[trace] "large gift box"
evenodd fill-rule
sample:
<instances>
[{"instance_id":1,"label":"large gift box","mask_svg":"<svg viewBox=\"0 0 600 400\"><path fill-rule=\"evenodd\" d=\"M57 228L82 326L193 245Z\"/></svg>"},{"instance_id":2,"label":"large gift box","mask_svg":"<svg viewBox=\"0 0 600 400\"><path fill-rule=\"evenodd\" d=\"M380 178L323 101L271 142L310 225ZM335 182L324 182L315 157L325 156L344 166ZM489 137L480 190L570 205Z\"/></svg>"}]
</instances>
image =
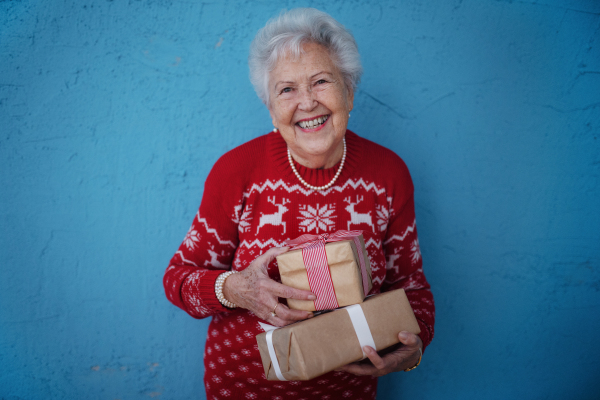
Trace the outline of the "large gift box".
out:
<instances>
[{"instance_id":1,"label":"large gift box","mask_svg":"<svg viewBox=\"0 0 600 400\"><path fill-rule=\"evenodd\" d=\"M361 303L372 287L370 262L365 247L362 231L338 231L332 234L312 235L304 235L287 243L291 250L276 257L282 284L296 288L311 291L318 297L315 301L287 299L288 306L292 309L311 311L330 309Z\"/></svg>"},{"instance_id":2,"label":"large gift box","mask_svg":"<svg viewBox=\"0 0 600 400\"><path fill-rule=\"evenodd\" d=\"M256 336L265 374L268 380L309 380L342 366L365 358L362 348L367 344L379 351L400 342L397 335L401 330L417 334L421 332L403 288L369 297L363 303L336 310L280 328L265 326L273 329Z\"/></svg>"}]
</instances>

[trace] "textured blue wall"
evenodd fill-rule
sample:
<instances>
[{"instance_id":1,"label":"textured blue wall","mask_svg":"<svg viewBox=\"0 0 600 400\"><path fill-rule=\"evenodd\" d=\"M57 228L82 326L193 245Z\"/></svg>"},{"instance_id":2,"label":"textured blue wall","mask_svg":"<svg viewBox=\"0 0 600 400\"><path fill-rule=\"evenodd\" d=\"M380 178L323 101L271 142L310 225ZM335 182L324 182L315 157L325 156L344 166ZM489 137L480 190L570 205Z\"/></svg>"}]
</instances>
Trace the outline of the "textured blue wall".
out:
<instances>
[{"instance_id":1,"label":"textured blue wall","mask_svg":"<svg viewBox=\"0 0 600 400\"><path fill-rule=\"evenodd\" d=\"M354 31L363 58L365 75L356 96L350 129L395 151L405 159L415 180L418 223L425 264L437 303L436 336L417 371L383 378L379 387L381 399L522 398L596 398L600 393L600 249L600 1L530 1L454 0L251 2L51 0L44 1L0 1L0 399L204 399L202 355L207 321L195 321L165 300L161 280L167 262L184 236L201 199L204 179L215 160L225 151L271 129L269 116L249 84L246 60L252 35L281 8L310 5L327 11Z\"/></svg>"}]
</instances>

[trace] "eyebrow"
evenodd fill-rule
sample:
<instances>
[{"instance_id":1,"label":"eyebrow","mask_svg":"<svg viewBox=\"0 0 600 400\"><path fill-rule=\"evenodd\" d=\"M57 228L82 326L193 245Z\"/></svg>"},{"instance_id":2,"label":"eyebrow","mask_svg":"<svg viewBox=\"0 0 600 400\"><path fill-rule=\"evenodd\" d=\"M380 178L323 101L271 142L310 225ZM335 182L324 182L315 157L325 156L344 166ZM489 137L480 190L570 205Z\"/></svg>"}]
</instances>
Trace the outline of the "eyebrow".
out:
<instances>
[{"instance_id":1,"label":"eyebrow","mask_svg":"<svg viewBox=\"0 0 600 400\"><path fill-rule=\"evenodd\" d=\"M311 76L310 78L313 79L317 76L321 74L325 74L331 76L333 76L333 74L329 72L325 71L321 71Z\"/></svg>"},{"instance_id":2,"label":"eyebrow","mask_svg":"<svg viewBox=\"0 0 600 400\"><path fill-rule=\"evenodd\" d=\"M331 77L334 75L330 72L325 71L321 71L316 73L311 76L310 77L311 80L315 78L317 76L323 74L325 74ZM284 84L293 84L296 82L290 81L279 81L275 83L274 88L277 88L279 85Z\"/></svg>"}]
</instances>

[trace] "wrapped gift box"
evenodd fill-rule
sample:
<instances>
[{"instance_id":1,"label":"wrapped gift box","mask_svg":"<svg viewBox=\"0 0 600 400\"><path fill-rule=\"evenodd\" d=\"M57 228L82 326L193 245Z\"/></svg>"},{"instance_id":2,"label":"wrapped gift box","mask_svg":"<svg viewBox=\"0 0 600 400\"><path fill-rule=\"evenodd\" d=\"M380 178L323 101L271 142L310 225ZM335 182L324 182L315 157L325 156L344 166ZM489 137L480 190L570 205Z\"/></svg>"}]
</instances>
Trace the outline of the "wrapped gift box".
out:
<instances>
[{"instance_id":1,"label":"wrapped gift box","mask_svg":"<svg viewBox=\"0 0 600 400\"><path fill-rule=\"evenodd\" d=\"M334 295L337 300L337 306L341 307L354 304L361 303L372 287L370 263L362 234L356 234L357 240L352 239L325 243L326 260L334 290ZM302 253L306 249L296 249L277 256L277 262L281 278L281 282L285 285L295 288L312 291ZM315 301L287 299L288 308L300 310L313 311L320 309L315 306ZM363 278L359 260L359 251L364 261L366 274L367 290L363 289ZM313 288L312 290L319 298L319 293ZM325 308L337 308L335 306Z\"/></svg>"},{"instance_id":2,"label":"wrapped gift box","mask_svg":"<svg viewBox=\"0 0 600 400\"><path fill-rule=\"evenodd\" d=\"M364 358L361 343L365 344L365 326L358 326L356 312L357 307L361 308L365 319L376 350L381 350L400 342L397 335L401 330L417 334L421 332L403 288L369 297L361 304L339 309L277 329L256 336L265 374L268 380L309 380L345 365ZM272 361L271 354L276 356L277 368Z\"/></svg>"}]
</instances>

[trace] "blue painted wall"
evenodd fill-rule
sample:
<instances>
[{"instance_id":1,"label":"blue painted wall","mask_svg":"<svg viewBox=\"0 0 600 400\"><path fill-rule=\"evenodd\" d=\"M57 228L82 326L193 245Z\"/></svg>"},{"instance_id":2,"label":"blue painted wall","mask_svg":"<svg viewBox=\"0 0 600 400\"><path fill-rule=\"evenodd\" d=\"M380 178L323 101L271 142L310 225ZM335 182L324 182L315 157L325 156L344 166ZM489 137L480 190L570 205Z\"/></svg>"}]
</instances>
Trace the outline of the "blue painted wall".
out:
<instances>
[{"instance_id":1,"label":"blue painted wall","mask_svg":"<svg viewBox=\"0 0 600 400\"><path fill-rule=\"evenodd\" d=\"M23 0L0 3L0 399L204 399L202 355L207 321L196 321L166 302L160 281L168 261L185 234L200 202L204 179L215 160L225 151L271 129L268 113L256 97L247 77L247 51L254 33L281 8L310 5L325 10L354 31L363 58L365 74L356 96L350 129L395 151L406 160L415 181L418 225L427 274L437 303L436 336L417 371L382 378L379 398L458 399L470 398L589 399L600 396L600 199L600 1L403 0L399 1L235 1L204 3L189 1Z\"/></svg>"}]
</instances>

